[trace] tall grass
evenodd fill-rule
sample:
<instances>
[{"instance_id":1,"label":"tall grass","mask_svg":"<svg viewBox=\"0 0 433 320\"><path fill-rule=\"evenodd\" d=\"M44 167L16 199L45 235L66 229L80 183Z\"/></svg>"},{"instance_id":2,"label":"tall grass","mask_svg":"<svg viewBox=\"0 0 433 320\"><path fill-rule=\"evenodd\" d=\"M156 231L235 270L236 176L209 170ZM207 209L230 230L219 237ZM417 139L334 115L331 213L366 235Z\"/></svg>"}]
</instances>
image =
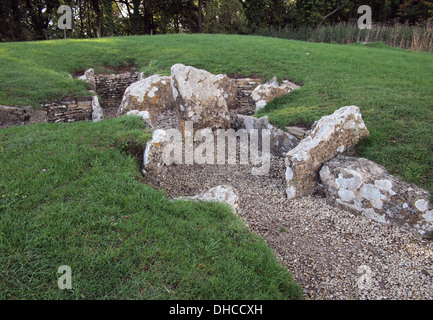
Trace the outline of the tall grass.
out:
<instances>
[{"instance_id":1,"label":"tall grass","mask_svg":"<svg viewBox=\"0 0 433 320\"><path fill-rule=\"evenodd\" d=\"M314 42L349 44L357 42L382 42L390 46L419 51L433 51L433 24L421 25L398 24L392 25L375 24L371 29L366 29L362 30L358 28L357 24L349 23L339 23L334 25L311 28L306 27L292 28L288 27L280 29L261 29L254 32L257 35Z\"/></svg>"}]
</instances>

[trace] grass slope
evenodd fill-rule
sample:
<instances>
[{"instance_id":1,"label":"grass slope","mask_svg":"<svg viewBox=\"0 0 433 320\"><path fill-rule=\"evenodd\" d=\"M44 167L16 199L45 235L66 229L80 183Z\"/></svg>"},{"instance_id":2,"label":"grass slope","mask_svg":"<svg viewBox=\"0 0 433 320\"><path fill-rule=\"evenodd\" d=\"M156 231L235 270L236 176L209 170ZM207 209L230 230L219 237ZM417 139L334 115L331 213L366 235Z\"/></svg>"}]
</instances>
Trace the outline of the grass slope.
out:
<instances>
[{"instance_id":1,"label":"grass slope","mask_svg":"<svg viewBox=\"0 0 433 320\"><path fill-rule=\"evenodd\" d=\"M241 221L224 205L211 203L171 202L160 192L143 183L138 162L126 152L132 147L143 146L150 135L143 129L143 121L137 117L124 117L99 123L85 122L69 124L40 124L0 130L0 299L302 299L302 292L286 270L277 260L262 238L249 232ZM69 265L72 270L72 290L58 290L58 267L62 265Z\"/></svg>"},{"instance_id":2,"label":"grass slope","mask_svg":"<svg viewBox=\"0 0 433 320\"><path fill-rule=\"evenodd\" d=\"M303 85L302 89L289 96L278 99L266 107L259 115L268 114L271 121L283 127L290 124L303 123L309 124L345 105L358 105L372 136L357 147L358 154L386 166L390 172L433 192L433 54L407 51L388 47L380 43L366 46L311 43L262 37L229 35L163 35L159 36L139 36L82 40L67 40L0 44L0 104L36 104L40 102L71 94L81 95L86 93L85 86L81 81L68 79L68 75L75 71L97 66L97 70L102 71L104 66L116 67L134 64L147 74L169 74L170 67L177 62L206 69L214 73L239 73L246 75L256 74L267 80L276 75L281 79L288 78Z\"/></svg>"}]
</instances>

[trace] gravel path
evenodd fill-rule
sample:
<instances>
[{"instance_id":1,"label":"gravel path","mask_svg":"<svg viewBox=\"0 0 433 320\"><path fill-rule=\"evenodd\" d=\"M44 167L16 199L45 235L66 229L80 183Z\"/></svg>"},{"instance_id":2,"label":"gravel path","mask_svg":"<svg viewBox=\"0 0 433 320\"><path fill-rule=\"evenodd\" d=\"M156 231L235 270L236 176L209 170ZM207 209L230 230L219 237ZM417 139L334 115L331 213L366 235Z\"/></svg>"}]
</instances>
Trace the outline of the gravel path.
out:
<instances>
[{"instance_id":1,"label":"gravel path","mask_svg":"<svg viewBox=\"0 0 433 320\"><path fill-rule=\"evenodd\" d=\"M290 271L296 280L304 289L306 299L433 299L433 242L418 239L397 229L328 205L325 199L318 194L300 199L290 200L285 198L284 158L272 157L269 174L262 176L251 175L251 167L247 165L176 165L168 168L167 179L161 182L155 182L148 176L147 181L156 187L164 189L169 197L189 196L198 194L218 185L230 185L237 190L240 200L239 216L243 219L250 230L261 235L280 260Z\"/></svg>"}]
</instances>

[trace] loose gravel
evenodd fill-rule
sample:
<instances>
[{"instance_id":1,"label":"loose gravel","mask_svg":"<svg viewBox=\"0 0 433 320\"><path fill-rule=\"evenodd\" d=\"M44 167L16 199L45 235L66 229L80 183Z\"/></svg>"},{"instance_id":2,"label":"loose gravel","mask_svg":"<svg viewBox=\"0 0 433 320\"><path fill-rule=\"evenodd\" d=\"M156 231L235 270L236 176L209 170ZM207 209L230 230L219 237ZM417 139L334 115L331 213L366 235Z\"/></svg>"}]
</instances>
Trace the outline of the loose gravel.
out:
<instances>
[{"instance_id":1,"label":"loose gravel","mask_svg":"<svg viewBox=\"0 0 433 320\"><path fill-rule=\"evenodd\" d=\"M168 167L167 179L157 182L147 175L147 182L166 191L167 195L172 198L199 194L217 185L230 185L237 191L240 203L238 213L250 230L262 236L281 262L293 275L298 284L303 287L306 299L334 300L425 299L433 299L433 242L417 238L394 227L376 222L328 204L319 192L312 196L291 200L285 197L284 158L272 157L270 172L262 176L251 175L251 165L176 165Z\"/></svg>"}]
</instances>

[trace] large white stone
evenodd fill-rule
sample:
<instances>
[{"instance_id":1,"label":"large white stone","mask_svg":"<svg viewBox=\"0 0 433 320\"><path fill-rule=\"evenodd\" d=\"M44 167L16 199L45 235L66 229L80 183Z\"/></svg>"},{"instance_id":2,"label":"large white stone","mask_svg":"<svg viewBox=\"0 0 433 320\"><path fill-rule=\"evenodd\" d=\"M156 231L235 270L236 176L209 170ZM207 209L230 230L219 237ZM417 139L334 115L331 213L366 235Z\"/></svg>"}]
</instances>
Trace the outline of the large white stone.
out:
<instances>
[{"instance_id":1,"label":"large white stone","mask_svg":"<svg viewBox=\"0 0 433 320\"><path fill-rule=\"evenodd\" d=\"M284 156L299 143L298 139L290 134L270 124L267 116L259 118L254 117L250 116L237 114L232 116L232 128L236 130L245 129L249 134L252 129L257 129L260 138L263 129L267 129L270 130L270 151L272 155L280 156Z\"/></svg>"},{"instance_id":2,"label":"large white stone","mask_svg":"<svg viewBox=\"0 0 433 320\"><path fill-rule=\"evenodd\" d=\"M287 180L287 194L288 198L292 198L310 195L313 193L316 187L318 178L318 171L323 163L333 158L338 154L353 147L363 138L370 135L365 125L358 107L354 106L348 106L339 109L331 115L323 117L317 122L309 136L305 138L293 149L288 152L286 158L286 167L290 167L293 173L291 179ZM356 183L356 181L348 181L345 183Z\"/></svg>"},{"instance_id":3,"label":"large white stone","mask_svg":"<svg viewBox=\"0 0 433 320\"><path fill-rule=\"evenodd\" d=\"M92 100L92 121L95 122L100 122L103 118L103 110L100 105L99 100L97 96L94 96Z\"/></svg>"},{"instance_id":4,"label":"large white stone","mask_svg":"<svg viewBox=\"0 0 433 320\"><path fill-rule=\"evenodd\" d=\"M276 77L275 77L266 83L258 86L255 89L252 93L251 97L255 102L256 108L255 110L256 112L265 107L267 103L279 96L290 94L291 92L300 88L300 86L286 80L280 85L279 84Z\"/></svg>"},{"instance_id":5,"label":"large white stone","mask_svg":"<svg viewBox=\"0 0 433 320\"><path fill-rule=\"evenodd\" d=\"M212 188L201 194L193 196L187 197L180 197L175 199L199 201L218 202L227 204L231 207L234 212L237 212L239 205L239 198L235 190L230 186L221 186L221 185Z\"/></svg>"},{"instance_id":6,"label":"large white stone","mask_svg":"<svg viewBox=\"0 0 433 320\"><path fill-rule=\"evenodd\" d=\"M154 75L143 79L132 84L126 89L117 114L119 116L135 110L148 112L149 116L149 120L152 126L156 127L159 118L162 113L168 110L173 110L175 103L172 93L171 84L171 78L166 76Z\"/></svg>"},{"instance_id":7,"label":"large white stone","mask_svg":"<svg viewBox=\"0 0 433 320\"><path fill-rule=\"evenodd\" d=\"M95 90L96 83L94 75L94 69L89 69L87 70L86 70L83 76L79 77L79 79L86 82L90 84L92 88L92 90Z\"/></svg>"},{"instance_id":8,"label":"large white stone","mask_svg":"<svg viewBox=\"0 0 433 320\"><path fill-rule=\"evenodd\" d=\"M180 126L183 134L185 129L185 121L192 121L194 124L194 129L212 128L219 129L226 129L230 128L230 118L229 111L226 100L224 96L224 91L221 87L221 82L225 77L225 75L215 75L205 70L199 69L181 64L175 64L171 69L171 73L173 96L176 102L178 110Z\"/></svg>"},{"instance_id":9,"label":"large white stone","mask_svg":"<svg viewBox=\"0 0 433 320\"><path fill-rule=\"evenodd\" d=\"M432 219L433 207L429 201L430 193L414 185L404 182L399 178L389 174L385 168L369 160L362 158L347 157L343 155L339 155L324 164L320 171L320 177L328 202L342 207L380 222L392 224L407 230L413 231L422 236L426 236L433 232L433 223Z\"/></svg>"}]
</instances>

